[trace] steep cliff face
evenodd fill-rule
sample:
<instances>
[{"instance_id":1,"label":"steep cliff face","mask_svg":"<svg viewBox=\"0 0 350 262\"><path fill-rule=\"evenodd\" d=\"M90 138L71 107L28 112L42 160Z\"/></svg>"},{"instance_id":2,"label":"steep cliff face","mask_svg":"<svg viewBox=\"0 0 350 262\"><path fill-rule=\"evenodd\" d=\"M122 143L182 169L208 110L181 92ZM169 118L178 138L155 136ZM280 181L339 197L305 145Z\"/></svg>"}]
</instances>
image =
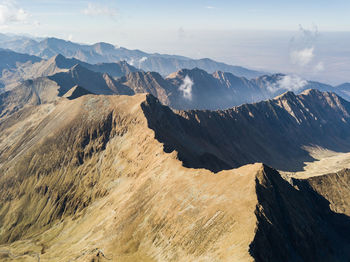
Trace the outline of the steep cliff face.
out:
<instances>
[{"instance_id":1,"label":"steep cliff face","mask_svg":"<svg viewBox=\"0 0 350 262\"><path fill-rule=\"evenodd\" d=\"M223 169L228 169L249 163L262 162L279 169L290 171L301 170L305 161L312 161L312 158L304 148L308 146L318 146L337 151L348 150L350 141L349 126L350 103L333 94L309 89L299 96L289 92L272 100L252 104L248 104L222 111L173 111L157 102L156 98L148 97L148 103L143 109L148 119L149 127L155 130L156 138L163 143L166 152L177 151L185 166L192 167L204 167L216 172Z\"/></svg>"},{"instance_id":2,"label":"steep cliff face","mask_svg":"<svg viewBox=\"0 0 350 262\"><path fill-rule=\"evenodd\" d=\"M324 175L311 177L306 179L308 183L316 192L320 194L330 202L330 206L333 211L339 213L344 214L350 217L350 192L349 188L350 182L350 169L344 169L338 172Z\"/></svg>"},{"instance_id":3,"label":"steep cliff face","mask_svg":"<svg viewBox=\"0 0 350 262\"><path fill-rule=\"evenodd\" d=\"M325 182L324 185L330 188L327 190L314 190L309 181L305 180L294 180L295 189L277 173L278 172L268 167L264 166L257 176L256 192L258 200L258 204L255 212L258 220L256 233L253 241L250 246L250 251L256 262L257 261L347 261L350 255L349 247L350 243L348 236L350 232L350 218L342 214L332 212L329 206L328 195L339 194L339 189L344 192L349 185L349 182L337 185L331 182L332 178L328 175L322 176ZM337 202L333 205L341 209L341 203ZM316 177L312 180L317 180L320 178Z\"/></svg>"}]
</instances>

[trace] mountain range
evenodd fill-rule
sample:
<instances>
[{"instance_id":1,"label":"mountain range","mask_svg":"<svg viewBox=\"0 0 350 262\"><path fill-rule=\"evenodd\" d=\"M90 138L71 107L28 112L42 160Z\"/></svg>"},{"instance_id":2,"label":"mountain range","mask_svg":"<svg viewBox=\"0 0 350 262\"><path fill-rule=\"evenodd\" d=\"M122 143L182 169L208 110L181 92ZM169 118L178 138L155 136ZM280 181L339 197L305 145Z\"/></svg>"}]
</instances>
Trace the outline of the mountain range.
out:
<instances>
[{"instance_id":1,"label":"mountain range","mask_svg":"<svg viewBox=\"0 0 350 262\"><path fill-rule=\"evenodd\" d=\"M93 64L100 63L112 63L121 61L125 61L139 69L146 71L154 71L159 73L164 76L183 68L191 69L197 67L209 72L213 72L218 70L228 72L249 78L253 78L264 74L264 73L248 69L238 66L227 65L207 58L203 59L193 59L183 56L159 54L151 54L138 50L131 50L121 47L117 47L107 43L97 43L92 45L80 44L56 38L35 39L26 37L12 37L2 34L0 37L0 48L7 48L20 53L24 53L37 56L46 59L48 59L56 55L61 54L69 58L75 58L85 62Z\"/></svg>"},{"instance_id":2,"label":"mountain range","mask_svg":"<svg viewBox=\"0 0 350 262\"><path fill-rule=\"evenodd\" d=\"M119 61L115 63L108 63L90 64L74 58L67 58L60 54L54 56L47 60L34 56L13 52L9 50L3 50L0 54L3 62L2 73L0 80L0 90L9 90L28 80L52 76L56 74L73 71L75 66L79 65L92 72L89 79L93 76L97 78L104 78L104 81L98 80L90 82L97 84L96 90L106 89L106 84L110 90L107 94L128 94L148 92L159 98L162 103L176 109L223 109L246 103L250 103L272 98L287 91L301 92L308 89L334 92L346 99L350 99L349 84L343 84L335 87L317 82L303 80L297 76L280 74L264 75L250 80L244 77L240 77L229 72L217 71L211 74L199 68L189 69L181 69L164 77L156 72L146 72L132 66L125 61ZM93 93L99 94L76 79L70 81L68 86L62 86L62 90L66 92L75 85L79 85ZM56 46L58 50L64 51L64 40L59 40ZM86 75L74 76L83 79L90 72L82 70ZM59 76L53 77L49 80L62 78L62 74ZM26 37L20 41L30 41ZM101 75L92 73L94 72L101 73ZM60 85L65 82L60 81Z\"/></svg>"},{"instance_id":3,"label":"mountain range","mask_svg":"<svg viewBox=\"0 0 350 262\"><path fill-rule=\"evenodd\" d=\"M0 81L1 85L8 90L16 86L20 83L26 80L50 76L62 72L66 72L77 64L84 66L84 68L88 69L94 72L106 73L113 77L120 77L131 72L135 72L139 70L123 61L120 61L116 63L111 63L89 64L73 58L66 58L61 55L57 55L47 60L42 59L38 57L25 55L8 50L3 50L0 54L1 61L6 61L3 66Z\"/></svg>"},{"instance_id":4,"label":"mountain range","mask_svg":"<svg viewBox=\"0 0 350 262\"><path fill-rule=\"evenodd\" d=\"M249 71L233 74L238 68L220 64L211 60L200 61L178 56L151 54L105 44L83 45L57 39L35 39L31 37L0 34L0 46L11 49L0 49L0 219L0 261L223 261L290 262L323 261L350 261L350 169L348 152L350 147L350 83L334 86L302 79L295 75L253 73ZM320 162L316 153L332 156L332 168L317 168L318 164L331 166L324 157ZM311 164L314 168L308 173Z\"/></svg>"},{"instance_id":5,"label":"mountain range","mask_svg":"<svg viewBox=\"0 0 350 262\"><path fill-rule=\"evenodd\" d=\"M36 89L35 95L42 96L39 90L46 91L52 89L59 90L58 96L62 96L72 88L77 85L85 89L92 94L108 94L131 95L137 93L150 93L155 96L164 104L176 109L224 109L243 104L261 101L266 99L270 99L289 90L293 84L303 82L294 88L298 93L308 89L317 89L323 91L333 91L350 100L347 84L336 87L316 82L301 80L297 77L280 74L266 75L251 80L220 71L210 74L203 70L197 68L180 70L164 78L159 73L140 71L123 61L116 63L89 64L75 59L66 58L60 54L49 59L33 63L29 61L23 64L17 64L17 68L3 71L1 81L8 91L14 88L24 89L24 87ZM44 82L47 87L43 89L38 88L34 85L42 85ZM291 85L285 84L286 80Z\"/></svg>"}]
</instances>

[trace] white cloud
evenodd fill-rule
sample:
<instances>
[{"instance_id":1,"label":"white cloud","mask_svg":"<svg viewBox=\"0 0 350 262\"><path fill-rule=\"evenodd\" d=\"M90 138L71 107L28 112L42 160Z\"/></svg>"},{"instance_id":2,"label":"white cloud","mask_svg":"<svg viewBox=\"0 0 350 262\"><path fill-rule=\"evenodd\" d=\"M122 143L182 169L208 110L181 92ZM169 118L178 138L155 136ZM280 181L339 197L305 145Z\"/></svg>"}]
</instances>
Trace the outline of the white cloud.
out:
<instances>
[{"instance_id":1,"label":"white cloud","mask_svg":"<svg viewBox=\"0 0 350 262\"><path fill-rule=\"evenodd\" d=\"M23 9L19 7L15 1L9 0L3 0L5 1L0 1L0 25L7 25L13 23L26 23L29 17L29 14Z\"/></svg>"},{"instance_id":2,"label":"white cloud","mask_svg":"<svg viewBox=\"0 0 350 262\"><path fill-rule=\"evenodd\" d=\"M215 9L215 7L213 6L207 6L204 8L209 9Z\"/></svg>"},{"instance_id":3,"label":"white cloud","mask_svg":"<svg viewBox=\"0 0 350 262\"><path fill-rule=\"evenodd\" d=\"M305 80L296 75L287 75L283 76L279 76L281 77L275 82L277 83L270 84L267 88L271 93L281 90L286 90L296 92L298 91L308 84L309 83Z\"/></svg>"},{"instance_id":4,"label":"white cloud","mask_svg":"<svg viewBox=\"0 0 350 262\"><path fill-rule=\"evenodd\" d=\"M148 58L147 57L143 57L139 59L138 64L138 68L140 69L141 68L141 64L145 62Z\"/></svg>"},{"instance_id":5,"label":"white cloud","mask_svg":"<svg viewBox=\"0 0 350 262\"><path fill-rule=\"evenodd\" d=\"M311 48L306 48L299 50L295 50L290 53L291 62L294 64L301 66L305 66L311 62L314 57L314 47L309 47Z\"/></svg>"},{"instance_id":6,"label":"white cloud","mask_svg":"<svg viewBox=\"0 0 350 262\"><path fill-rule=\"evenodd\" d=\"M179 89L183 94L183 96L185 99L192 100L192 87L194 83L193 82L191 78L187 75L186 76L184 79L182 84L179 88Z\"/></svg>"},{"instance_id":7,"label":"white cloud","mask_svg":"<svg viewBox=\"0 0 350 262\"><path fill-rule=\"evenodd\" d=\"M317 63L314 69L315 72L319 72L324 71L325 67L324 69L324 64L321 60L321 62Z\"/></svg>"},{"instance_id":8,"label":"white cloud","mask_svg":"<svg viewBox=\"0 0 350 262\"><path fill-rule=\"evenodd\" d=\"M87 7L83 10L82 11L83 14L91 16L104 16L115 17L119 14L118 13L117 9L111 7L98 4L90 3L89 3Z\"/></svg>"},{"instance_id":9,"label":"white cloud","mask_svg":"<svg viewBox=\"0 0 350 262\"><path fill-rule=\"evenodd\" d=\"M319 36L319 32L317 26L314 25L311 29L307 29L299 25L299 30L298 34L291 39L290 44L290 49L289 54L291 63L298 67L298 71L302 70L318 72L323 70L323 63L316 64L315 60L317 51L317 40Z\"/></svg>"},{"instance_id":10,"label":"white cloud","mask_svg":"<svg viewBox=\"0 0 350 262\"><path fill-rule=\"evenodd\" d=\"M135 61L134 58L132 58L128 60L127 63L133 66L135 65Z\"/></svg>"},{"instance_id":11,"label":"white cloud","mask_svg":"<svg viewBox=\"0 0 350 262\"><path fill-rule=\"evenodd\" d=\"M68 40L71 41L73 40L73 35L71 34L68 35Z\"/></svg>"},{"instance_id":12,"label":"white cloud","mask_svg":"<svg viewBox=\"0 0 350 262\"><path fill-rule=\"evenodd\" d=\"M139 61L139 63L141 63L145 62L148 58L146 57L142 57Z\"/></svg>"}]
</instances>

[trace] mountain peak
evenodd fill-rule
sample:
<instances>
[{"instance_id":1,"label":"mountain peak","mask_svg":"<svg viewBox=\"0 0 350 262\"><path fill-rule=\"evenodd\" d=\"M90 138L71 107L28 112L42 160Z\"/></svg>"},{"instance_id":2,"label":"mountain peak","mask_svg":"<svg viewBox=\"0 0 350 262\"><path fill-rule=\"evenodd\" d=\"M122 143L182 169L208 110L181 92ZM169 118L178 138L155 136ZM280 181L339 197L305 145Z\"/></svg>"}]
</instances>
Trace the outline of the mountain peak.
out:
<instances>
[{"instance_id":1,"label":"mountain peak","mask_svg":"<svg viewBox=\"0 0 350 262\"><path fill-rule=\"evenodd\" d=\"M53 37L50 37L46 38L41 41L42 43L51 44L67 43L68 43L68 41L61 39Z\"/></svg>"},{"instance_id":2,"label":"mountain peak","mask_svg":"<svg viewBox=\"0 0 350 262\"><path fill-rule=\"evenodd\" d=\"M113 45L108 43L102 42L100 42L93 45L94 50L98 53L102 53L101 54L104 52L113 51L117 48Z\"/></svg>"},{"instance_id":3,"label":"mountain peak","mask_svg":"<svg viewBox=\"0 0 350 262\"><path fill-rule=\"evenodd\" d=\"M313 95L323 95L328 92L322 92L316 89L307 89L305 90L300 94L305 95L310 95L308 96Z\"/></svg>"},{"instance_id":4,"label":"mountain peak","mask_svg":"<svg viewBox=\"0 0 350 262\"><path fill-rule=\"evenodd\" d=\"M62 96L70 100L72 100L80 97L84 95L93 94L93 93L78 85L73 86L68 92L67 92Z\"/></svg>"},{"instance_id":5,"label":"mountain peak","mask_svg":"<svg viewBox=\"0 0 350 262\"><path fill-rule=\"evenodd\" d=\"M54 56L49 60L51 60L55 61L57 63L61 63L66 61L67 59L67 58L63 56L63 55L59 53L60 54L58 54Z\"/></svg>"},{"instance_id":6,"label":"mountain peak","mask_svg":"<svg viewBox=\"0 0 350 262\"><path fill-rule=\"evenodd\" d=\"M166 78L170 79L177 78L177 77L182 78L186 76L187 75L191 77L193 76L200 75L209 75L206 71L201 69L197 67L196 67L192 69L181 69L167 76Z\"/></svg>"},{"instance_id":7,"label":"mountain peak","mask_svg":"<svg viewBox=\"0 0 350 262\"><path fill-rule=\"evenodd\" d=\"M293 100L296 96L294 92L292 91L287 91L283 93L282 94L275 97L274 100L275 100L288 99L286 100L293 98Z\"/></svg>"},{"instance_id":8,"label":"mountain peak","mask_svg":"<svg viewBox=\"0 0 350 262\"><path fill-rule=\"evenodd\" d=\"M78 64L80 63L76 64L72 67L71 68L69 71L72 72L81 74L79 73L89 73L91 74L96 72L91 71L80 64Z\"/></svg>"},{"instance_id":9,"label":"mountain peak","mask_svg":"<svg viewBox=\"0 0 350 262\"><path fill-rule=\"evenodd\" d=\"M219 71L215 71L212 75L216 78L222 81L225 81L228 77L232 79L234 78L235 79L244 79L244 77L239 77L231 73L227 72Z\"/></svg>"}]
</instances>

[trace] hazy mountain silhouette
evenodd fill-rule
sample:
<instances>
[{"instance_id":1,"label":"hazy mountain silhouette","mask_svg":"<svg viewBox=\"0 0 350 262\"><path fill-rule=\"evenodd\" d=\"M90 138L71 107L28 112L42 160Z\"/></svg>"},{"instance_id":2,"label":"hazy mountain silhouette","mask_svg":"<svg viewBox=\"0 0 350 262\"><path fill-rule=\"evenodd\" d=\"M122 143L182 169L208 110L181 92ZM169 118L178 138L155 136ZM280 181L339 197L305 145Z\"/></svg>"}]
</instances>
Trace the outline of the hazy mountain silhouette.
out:
<instances>
[{"instance_id":1,"label":"hazy mountain silhouette","mask_svg":"<svg viewBox=\"0 0 350 262\"><path fill-rule=\"evenodd\" d=\"M44 77L49 76L62 72L66 72L73 67L78 64L84 66L84 68L88 69L94 72L106 73L113 77L120 77L131 72L135 72L139 70L124 61L113 63L89 64L73 58L66 58L60 54L54 56L47 60L42 60L39 58L36 59L40 61L34 61L30 60L26 63L22 63L18 58L13 62L14 66L9 70L4 70L0 80L1 83L9 89L10 89L17 85L24 80L33 79L40 77ZM8 64L4 65L9 68ZM11 53L15 52L9 51Z\"/></svg>"},{"instance_id":2,"label":"hazy mountain silhouette","mask_svg":"<svg viewBox=\"0 0 350 262\"><path fill-rule=\"evenodd\" d=\"M125 61L139 69L146 71L156 71L163 75L167 75L182 68L193 68L198 67L209 72L213 72L219 70L250 78L256 77L262 75L263 73L238 66L233 66L211 60L207 58L198 60L176 55L150 54L137 50L131 50L121 47L116 47L107 43L97 43L93 45L87 45L75 43L56 38L47 38L40 41L33 40L29 42L26 38L22 42L18 40L12 42L0 39L0 47L10 48L18 52L32 54L43 58L48 59L55 55L60 54L70 58L75 58L85 62L93 64L100 63L106 63Z\"/></svg>"}]
</instances>

